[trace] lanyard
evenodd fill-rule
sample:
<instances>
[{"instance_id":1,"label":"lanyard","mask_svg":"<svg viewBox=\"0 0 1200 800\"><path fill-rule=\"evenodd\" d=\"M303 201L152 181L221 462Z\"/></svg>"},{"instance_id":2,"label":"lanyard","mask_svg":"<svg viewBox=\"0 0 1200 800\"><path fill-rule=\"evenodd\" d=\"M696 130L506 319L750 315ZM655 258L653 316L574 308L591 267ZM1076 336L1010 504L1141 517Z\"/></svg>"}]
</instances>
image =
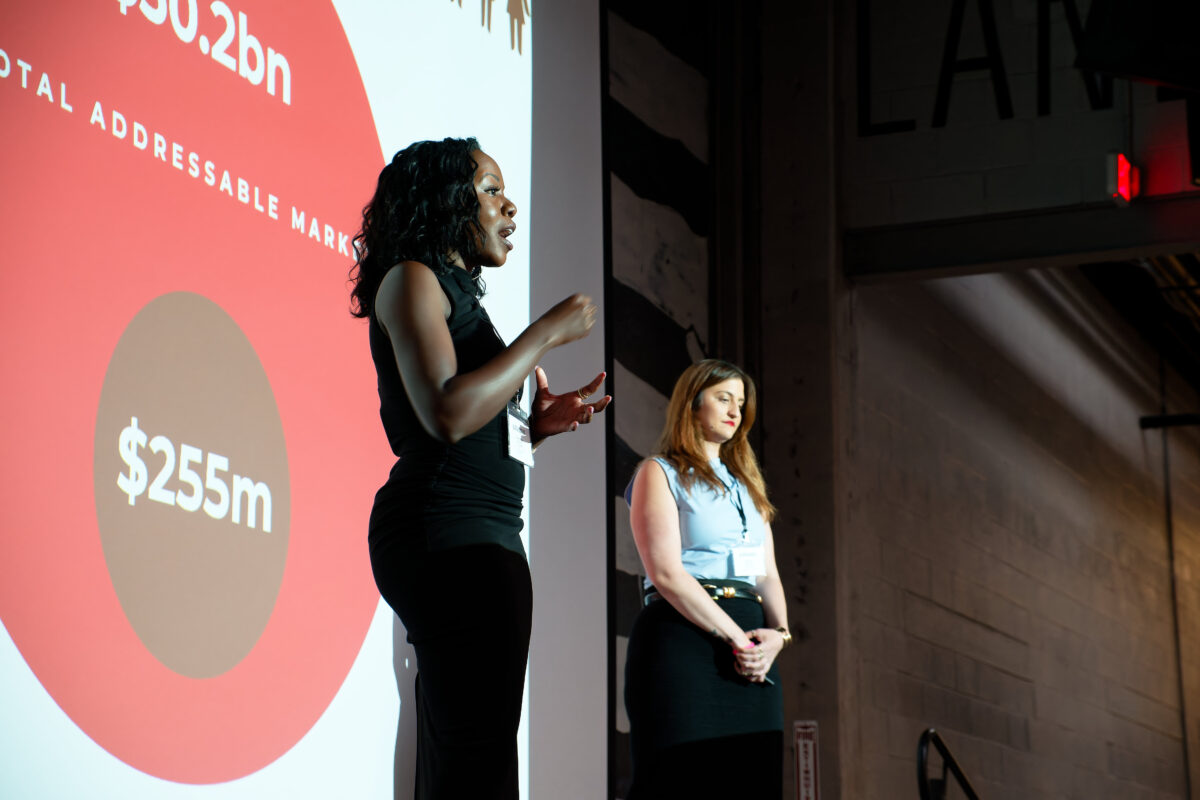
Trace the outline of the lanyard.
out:
<instances>
[{"instance_id":1,"label":"lanyard","mask_svg":"<svg viewBox=\"0 0 1200 800\"><path fill-rule=\"evenodd\" d=\"M508 345L499 333L478 296L474 296L472 308L477 308L479 313L491 328L496 339L504 348ZM523 396L524 382L521 383L510 402L519 407ZM466 280L472 285L482 270L477 267L475 269L465 272ZM462 280L457 280L461 292L471 294L472 290L462 285ZM452 268L452 274L457 275L463 271Z\"/></svg>"},{"instance_id":2,"label":"lanyard","mask_svg":"<svg viewBox=\"0 0 1200 800\"><path fill-rule=\"evenodd\" d=\"M742 530L741 534L744 541L748 538L748 526L747 519L740 491L740 484L736 477L730 473L732 485L725 483L718 474L718 479L725 488L741 520Z\"/></svg>"},{"instance_id":3,"label":"lanyard","mask_svg":"<svg viewBox=\"0 0 1200 800\"><path fill-rule=\"evenodd\" d=\"M481 304L480 309L483 316L491 327L494 335L501 344L507 346L503 338L499 333L486 311ZM523 396L524 382L521 383L510 402L519 407Z\"/></svg>"}]
</instances>

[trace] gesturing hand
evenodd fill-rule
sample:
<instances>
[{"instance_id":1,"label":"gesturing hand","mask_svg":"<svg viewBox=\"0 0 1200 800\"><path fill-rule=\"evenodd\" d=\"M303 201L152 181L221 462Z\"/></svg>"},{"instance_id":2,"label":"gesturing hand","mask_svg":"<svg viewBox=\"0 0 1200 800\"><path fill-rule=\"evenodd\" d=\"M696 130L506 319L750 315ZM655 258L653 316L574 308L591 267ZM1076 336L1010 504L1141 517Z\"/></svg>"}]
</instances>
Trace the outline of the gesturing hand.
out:
<instances>
[{"instance_id":1,"label":"gesturing hand","mask_svg":"<svg viewBox=\"0 0 1200 800\"><path fill-rule=\"evenodd\" d=\"M539 322L550 326L553 338L553 346L560 346L587 336L597 319L598 309L588 296L576 293L555 305L540 318Z\"/></svg>"},{"instance_id":2,"label":"gesturing hand","mask_svg":"<svg viewBox=\"0 0 1200 800\"><path fill-rule=\"evenodd\" d=\"M593 415L602 411L608 406L612 398L608 395L595 402L587 402L586 398L597 391L607 374L602 372L591 382L578 390L560 395L550 393L546 372L540 366L535 368L536 392L531 406L530 425L533 442L537 443L549 436L576 430L579 425L589 423Z\"/></svg>"}]
</instances>

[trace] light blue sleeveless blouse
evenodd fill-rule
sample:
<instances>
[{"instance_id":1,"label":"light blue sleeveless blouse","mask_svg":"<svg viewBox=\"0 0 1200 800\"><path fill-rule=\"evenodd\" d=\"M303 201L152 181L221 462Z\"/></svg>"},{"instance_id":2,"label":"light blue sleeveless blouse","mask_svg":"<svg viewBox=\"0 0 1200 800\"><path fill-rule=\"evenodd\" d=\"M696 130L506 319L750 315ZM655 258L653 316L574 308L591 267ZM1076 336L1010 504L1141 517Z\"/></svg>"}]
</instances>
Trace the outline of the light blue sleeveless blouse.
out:
<instances>
[{"instance_id":1,"label":"light blue sleeveless blouse","mask_svg":"<svg viewBox=\"0 0 1200 800\"><path fill-rule=\"evenodd\" d=\"M699 579L733 579L755 584L759 576L738 575L733 572L733 549L742 546L763 546L765 541L765 525L748 491L729 471L719 458L709 463L726 489L719 492L701 482L694 483L688 492L681 487L676 469L664 458L654 457L665 473L679 511L679 524L682 548L682 564L688 573ZM627 503L632 503L632 479L624 492ZM652 585L647 577L645 587Z\"/></svg>"}]
</instances>

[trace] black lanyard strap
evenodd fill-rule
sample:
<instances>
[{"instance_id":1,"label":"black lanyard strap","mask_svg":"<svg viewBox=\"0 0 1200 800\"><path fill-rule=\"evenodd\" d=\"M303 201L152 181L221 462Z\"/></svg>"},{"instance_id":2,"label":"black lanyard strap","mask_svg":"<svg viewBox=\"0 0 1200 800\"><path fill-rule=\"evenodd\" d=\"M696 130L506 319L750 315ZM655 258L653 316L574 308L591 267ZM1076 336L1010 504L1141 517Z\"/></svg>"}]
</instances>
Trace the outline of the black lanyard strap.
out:
<instances>
[{"instance_id":1,"label":"black lanyard strap","mask_svg":"<svg viewBox=\"0 0 1200 800\"><path fill-rule=\"evenodd\" d=\"M748 538L748 524L743 502L740 491L740 483L736 477L731 473L729 473L733 485L725 483L718 474L718 479L726 490L740 518L742 527L742 539Z\"/></svg>"}]
</instances>

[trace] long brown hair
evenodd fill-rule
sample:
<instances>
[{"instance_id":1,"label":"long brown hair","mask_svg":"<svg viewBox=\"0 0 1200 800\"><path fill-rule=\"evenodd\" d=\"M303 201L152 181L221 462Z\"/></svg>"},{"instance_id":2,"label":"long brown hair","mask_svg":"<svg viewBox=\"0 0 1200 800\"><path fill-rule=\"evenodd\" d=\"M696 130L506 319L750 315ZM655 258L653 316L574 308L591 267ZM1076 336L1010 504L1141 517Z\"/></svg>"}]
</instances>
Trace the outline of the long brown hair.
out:
<instances>
[{"instance_id":1,"label":"long brown hair","mask_svg":"<svg viewBox=\"0 0 1200 800\"><path fill-rule=\"evenodd\" d=\"M709 464L704 449L704 440L694 412L699 408L701 393L707 388L730 379L741 379L745 390L745 404L742 410L742 420L733 437L720 446L719 456L732 475L745 485L759 513L768 523L774 518L775 509L768 499L765 482L747 436L755 420L757 408L755 383L743 370L731 363L715 359L706 359L687 368L677 380L668 405L665 425L656 445L656 452L670 462L677 472L681 486L688 491L698 480L720 494L727 490Z\"/></svg>"}]
</instances>

